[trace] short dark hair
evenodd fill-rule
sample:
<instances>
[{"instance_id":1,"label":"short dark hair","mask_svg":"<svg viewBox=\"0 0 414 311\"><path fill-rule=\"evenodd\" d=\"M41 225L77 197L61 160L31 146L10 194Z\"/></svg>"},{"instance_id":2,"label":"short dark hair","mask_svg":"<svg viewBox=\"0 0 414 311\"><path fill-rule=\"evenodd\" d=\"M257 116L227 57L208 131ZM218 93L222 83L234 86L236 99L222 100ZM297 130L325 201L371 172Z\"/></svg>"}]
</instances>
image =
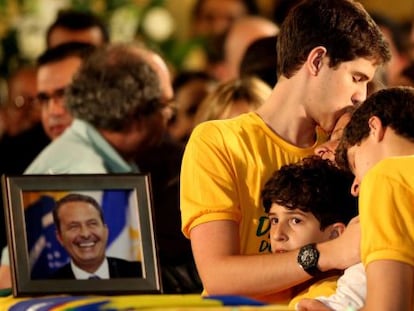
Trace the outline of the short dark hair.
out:
<instances>
[{"instance_id":1,"label":"short dark hair","mask_svg":"<svg viewBox=\"0 0 414 311\"><path fill-rule=\"evenodd\" d=\"M55 28L61 27L70 30L76 31L83 30L95 27L99 28L102 34L103 43L108 43L110 38L109 33L107 27L103 21L99 17L93 13L89 11L82 11L71 9L65 9L60 11L59 11L56 19L48 28L46 36L46 40L47 46L50 46L50 40L51 34Z\"/></svg>"},{"instance_id":2,"label":"short dark hair","mask_svg":"<svg viewBox=\"0 0 414 311\"><path fill-rule=\"evenodd\" d=\"M245 52L240 65L240 74L242 77L249 76L255 76L267 83L272 88L274 87L277 81L277 59L276 55L277 35L273 36L270 36L257 39L248 46Z\"/></svg>"},{"instance_id":3,"label":"short dark hair","mask_svg":"<svg viewBox=\"0 0 414 311\"><path fill-rule=\"evenodd\" d=\"M78 57L83 60L87 58L96 48L94 45L88 43L74 42L68 42L48 49L39 56L37 60L37 65L40 66L51 63L63 60L70 57Z\"/></svg>"},{"instance_id":4,"label":"short dark hair","mask_svg":"<svg viewBox=\"0 0 414 311\"><path fill-rule=\"evenodd\" d=\"M83 64L73 80L66 93L66 99L65 103L68 109L73 116L89 123L99 129L104 129L112 131L122 131L130 125L132 120L137 120L143 117L151 115L163 107L161 101L162 95L158 77L153 69L135 49L133 45L119 44L112 44L97 49Z\"/></svg>"},{"instance_id":5,"label":"short dark hair","mask_svg":"<svg viewBox=\"0 0 414 311\"><path fill-rule=\"evenodd\" d=\"M391 57L388 45L381 31L360 3L350 0L304 0L290 10L281 27L278 39L277 51L278 69L278 75L283 75L289 78L304 64L311 50L318 46L324 46L327 50L327 55L330 60L329 66L335 68L342 62L351 61L361 57L373 60L377 65L387 62Z\"/></svg>"},{"instance_id":6,"label":"short dark hair","mask_svg":"<svg viewBox=\"0 0 414 311\"><path fill-rule=\"evenodd\" d=\"M275 171L271 178L267 181L261 193L263 205L267 214L274 202L290 210L299 209L305 212L310 212L317 218L320 223L320 229L323 230L328 226L336 222L341 222L347 224L351 219L357 215L357 199L351 195L350 191L353 179L352 174L340 169L331 161L315 156L309 156L296 163L282 166L279 170Z\"/></svg>"},{"instance_id":7,"label":"short dark hair","mask_svg":"<svg viewBox=\"0 0 414 311\"><path fill-rule=\"evenodd\" d=\"M55 225L58 232L61 230L59 217L58 216L58 212L62 205L72 202L84 202L89 204L96 208L99 214L100 219L101 219L103 224L105 224L104 216L103 211L101 207L97 201L92 197L87 195L85 195L78 193L72 193L63 197L57 201L54 208L52 212Z\"/></svg>"},{"instance_id":8,"label":"short dark hair","mask_svg":"<svg viewBox=\"0 0 414 311\"><path fill-rule=\"evenodd\" d=\"M369 120L371 117L376 116L381 120L382 126L391 128L399 135L414 143L414 128L413 124L414 116L414 87L394 87L392 88L384 89L370 95L363 104L355 110L349 122L345 128L340 142L336 151L336 161L338 165L344 169L350 170L347 153L349 148L358 144L368 137L370 133Z\"/></svg>"}]
</instances>

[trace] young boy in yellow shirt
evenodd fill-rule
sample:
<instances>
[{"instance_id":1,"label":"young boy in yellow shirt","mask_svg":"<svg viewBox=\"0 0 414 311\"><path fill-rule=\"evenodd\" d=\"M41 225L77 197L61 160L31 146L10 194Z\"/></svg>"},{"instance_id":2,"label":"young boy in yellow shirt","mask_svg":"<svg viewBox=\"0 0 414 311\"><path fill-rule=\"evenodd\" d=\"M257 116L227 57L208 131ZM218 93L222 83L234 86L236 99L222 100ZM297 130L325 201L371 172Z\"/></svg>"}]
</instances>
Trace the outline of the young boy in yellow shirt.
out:
<instances>
[{"instance_id":1,"label":"young boy in yellow shirt","mask_svg":"<svg viewBox=\"0 0 414 311\"><path fill-rule=\"evenodd\" d=\"M307 250L304 246L322 242L338 237L345 229L346 225L357 213L357 201L349 191L352 181L352 175L340 169L332 162L316 156L310 156L294 164L282 166L280 170L275 171L271 178L267 181L262 192L263 205L269 217L270 227L270 236L271 252L276 253L281 253L303 248L298 256L302 256L302 252ZM290 289L290 296L295 298L290 302L290 306L294 306L300 299L305 297L312 298L323 295L333 294L336 289L336 280L342 271L337 271L326 274L315 271L308 271L316 276L312 280L301 285Z\"/></svg>"}]
</instances>

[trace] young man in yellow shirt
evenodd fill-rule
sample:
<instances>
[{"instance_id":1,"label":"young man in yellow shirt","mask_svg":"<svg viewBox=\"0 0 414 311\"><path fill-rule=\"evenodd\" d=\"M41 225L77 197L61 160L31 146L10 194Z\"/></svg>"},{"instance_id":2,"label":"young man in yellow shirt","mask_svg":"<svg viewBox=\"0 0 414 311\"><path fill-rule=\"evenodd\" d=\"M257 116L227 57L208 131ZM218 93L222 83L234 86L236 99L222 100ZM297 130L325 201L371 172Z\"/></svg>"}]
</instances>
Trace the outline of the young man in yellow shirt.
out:
<instances>
[{"instance_id":1,"label":"young man in yellow shirt","mask_svg":"<svg viewBox=\"0 0 414 311\"><path fill-rule=\"evenodd\" d=\"M309 266L304 269L297 263L298 250L280 254L269 254L269 226L266 213L260 203L260 191L272 172L287 164L297 162L302 158L313 153L314 149L322 140L317 129L329 133L346 107L365 100L368 82L372 79L378 66L388 61L390 57L388 46L378 28L360 4L349 0L308 0L293 8L281 27L277 48L278 68L278 81L267 101L256 111L233 119L207 122L195 128L186 147L181 169L181 207L183 232L191 241L193 253L205 291L210 295L225 294L242 295L266 299L267 295L277 293L308 280L312 277L307 271L315 268L321 271L345 268L359 261L359 226L353 221L339 238L315 246L311 254L319 254L319 260L311 260Z\"/></svg>"}]
</instances>

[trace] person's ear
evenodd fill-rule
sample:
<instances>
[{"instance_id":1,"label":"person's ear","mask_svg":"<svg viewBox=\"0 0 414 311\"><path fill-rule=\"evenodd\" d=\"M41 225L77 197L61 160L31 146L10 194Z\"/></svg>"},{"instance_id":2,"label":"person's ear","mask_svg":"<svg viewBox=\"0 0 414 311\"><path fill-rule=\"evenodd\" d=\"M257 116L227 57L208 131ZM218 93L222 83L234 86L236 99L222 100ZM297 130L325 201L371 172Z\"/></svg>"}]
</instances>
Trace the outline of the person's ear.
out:
<instances>
[{"instance_id":1,"label":"person's ear","mask_svg":"<svg viewBox=\"0 0 414 311\"><path fill-rule=\"evenodd\" d=\"M322 67L323 63L323 59L326 55L327 51L325 47L321 46L318 46L311 50L311 51L308 56L307 63L308 68L311 74L311 75L316 76L319 72Z\"/></svg>"},{"instance_id":2,"label":"person's ear","mask_svg":"<svg viewBox=\"0 0 414 311\"><path fill-rule=\"evenodd\" d=\"M346 225L343 223L337 222L339 223L335 223L328 229L330 230L329 235L329 240L334 239L338 237L345 231Z\"/></svg>"},{"instance_id":3,"label":"person's ear","mask_svg":"<svg viewBox=\"0 0 414 311\"><path fill-rule=\"evenodd\" d=\"M371 136L378 142L382 141L383 138L385 133L385 129L382 124L381 120L376 116L373 116L369 118L368 122L370 130L370 136Z\"/></svg>"}]
</instances>

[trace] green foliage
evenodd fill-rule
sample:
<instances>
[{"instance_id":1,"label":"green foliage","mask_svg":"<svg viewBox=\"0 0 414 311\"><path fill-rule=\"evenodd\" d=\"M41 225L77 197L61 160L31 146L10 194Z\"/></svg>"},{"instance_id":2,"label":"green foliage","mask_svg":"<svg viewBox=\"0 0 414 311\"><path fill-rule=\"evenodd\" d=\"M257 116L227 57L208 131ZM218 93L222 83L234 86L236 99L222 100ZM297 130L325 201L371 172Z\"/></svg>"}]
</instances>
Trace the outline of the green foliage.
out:
<instances>
[{"instance_id":1,"label":"green foliage","mask_svg":"<svg viewBox=\"0 0 414 311\"><path fill-rule=\"evenodd\" d=\"M175 33L161 42L151 38L150 34L146 33L142 25L146 15L152 9L156 7L164 7L165 0L155 0L147 1L145 6L137 6L138 1L128 0L108 0L104 1L94 0L70 0L70 7L76 10L83 11L92 11L99 16L110 26L109 22L114 12L121 8L125 9L130 11L132 16L137 16L138 23L136 31L135 41L142 41L150 48L155 50L161 54L175 69L180 70L183 65L186 58L192 50L200 47L203 43L200 39L196 39L187 41L183 41L176 38ZM41 0L0 0L0 31L3 26L3 34L0 38L0 73L2 77L7 77L9 73L19 66L29 63L33 63L36 57L23 56L19 44L17 23L11 24L11 22L19 19L23 20L29 16L39 14L39 10L51 10L46 6L42 7ZM11 2L18 8L17 16L12 17L8 16ZM44 37L37 39L44 40ZM10 25L4 25L8 22ZM99 7L99 11L95 10Z\"/></svg>"}]
</instances>

